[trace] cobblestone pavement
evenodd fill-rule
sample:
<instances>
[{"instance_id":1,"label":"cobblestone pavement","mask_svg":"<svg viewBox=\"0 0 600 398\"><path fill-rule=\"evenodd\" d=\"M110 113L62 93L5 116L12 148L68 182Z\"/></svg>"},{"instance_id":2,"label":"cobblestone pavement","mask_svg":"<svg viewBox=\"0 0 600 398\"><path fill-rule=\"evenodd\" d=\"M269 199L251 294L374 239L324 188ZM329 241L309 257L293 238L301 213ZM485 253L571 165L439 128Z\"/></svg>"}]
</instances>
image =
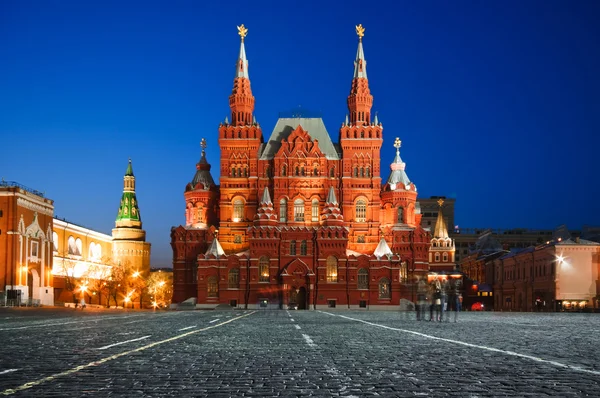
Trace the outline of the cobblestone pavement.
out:
<instances>
[{"instance_id":1,"label":"cobblestone pavement","mask_svg":"<svg viewBox=\"0 0 600 398\"><path fill-rule=\"evenodd\" d=\"M13 310L0 309L0 394L18 396L42 396L53 397L82 396L113 397L117 396L188 397L339 396L352 397L375 396L454 396L459 397L524 396L598 396L600 392L600 346L598 338L600 315L589 314L461 313L458 323L417 322L412 314L396 312L350 311L203 311L135 312L41 309Z\"/></svg>"}]
</instances>

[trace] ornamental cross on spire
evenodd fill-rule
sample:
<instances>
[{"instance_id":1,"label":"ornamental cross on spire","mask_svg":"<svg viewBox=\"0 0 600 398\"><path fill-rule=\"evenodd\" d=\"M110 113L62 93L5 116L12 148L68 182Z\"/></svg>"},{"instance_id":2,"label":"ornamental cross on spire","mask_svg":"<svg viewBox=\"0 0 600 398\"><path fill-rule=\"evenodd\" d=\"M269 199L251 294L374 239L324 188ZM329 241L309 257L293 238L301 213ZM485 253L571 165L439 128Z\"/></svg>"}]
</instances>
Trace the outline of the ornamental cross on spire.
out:
<instances>
[{"instance_id":1,"label":"ornamental cross on spire","mask_svg":"<svg viewBox=\"0 0 600 398\"><path fill-rule=\"evenodd\" d=\"M206 142L205 138L202 138L201 143L200 141L200 145L202 149L202 154L206 153L205 152L205 149L207 145Z\"/></svg>"},{"instance_id":2,"label":"ornamental cross on spire","mask_svg":"<svg viewBox=\"0 0 600 398\"><path fill-rule=\"evenodd\" d=\"M440 198L437 202L438 203L441 208L444 202L444 200Z\"/></svg>"},{"instance_id":3,"label":"ornamental cross on spire","mask_svg":"<svg viewBox=\"0 0 600 398\"><path fill-rule=\"evenodd\" d=\"M356 32L359 38L361 41L364 36L365 28L361 25L363 24L360 24L356 26Z\"/></svg>"},{"instance_id":4,"label":"ornamental cross on spire","mask_svg":"<svg viewBox=\"0 0 600 398\"><path fill-rule=\"evenodd\" d=\"M244 41L245 36L246 37L248 30L244 25L243 23L241 26L237 26L238 32L238 33L240 36L242 41Z\"/></svg>"}]
</instances>

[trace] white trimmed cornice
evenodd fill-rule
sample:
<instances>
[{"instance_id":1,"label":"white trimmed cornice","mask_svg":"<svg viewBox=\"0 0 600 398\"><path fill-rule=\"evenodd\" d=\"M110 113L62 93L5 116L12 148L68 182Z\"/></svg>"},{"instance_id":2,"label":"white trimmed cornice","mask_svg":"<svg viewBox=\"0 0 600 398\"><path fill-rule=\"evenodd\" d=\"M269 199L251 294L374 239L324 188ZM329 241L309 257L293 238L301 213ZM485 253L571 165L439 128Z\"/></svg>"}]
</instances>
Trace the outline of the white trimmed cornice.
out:
<instances>
[{"instance_id":1,"label":"white trimmed cornice","mask_svg":"<svg viewBox=\"0 0 600 398\"><path fill-rule=\"evenodd\" d=\"M36 200L31 197L27 197L19 193L14 196L17 196L17 206L25 208L46 215L53 217L54 213L54 208L46 203ZM0 196L6 196L1 194L0 192Z\"/></svg>"},{"instance_id":2,"label":"white trimmed cornice","mask_svg":"<svg viewBox=\"0 0 600 398\"><path fill-rule=\"evenodd\" d=\"M84 235L90 238L94 238L101 241L109 243L113 242L112 236L86 228L59 219L53 218L53 230L61 230L77 234Z\"/></svg>"}]
</instances>

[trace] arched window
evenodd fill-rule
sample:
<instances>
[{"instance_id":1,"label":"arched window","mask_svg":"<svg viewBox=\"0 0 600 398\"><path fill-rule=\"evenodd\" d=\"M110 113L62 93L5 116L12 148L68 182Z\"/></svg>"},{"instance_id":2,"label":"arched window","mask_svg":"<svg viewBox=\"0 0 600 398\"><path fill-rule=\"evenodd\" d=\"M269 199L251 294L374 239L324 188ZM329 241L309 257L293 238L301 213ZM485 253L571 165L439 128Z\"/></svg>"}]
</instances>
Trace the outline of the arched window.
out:
<instances>
[{"instance_id":1,"label":"arched window","mask_svg":"<svg viewBox=\"0 0 600 398\"><path fill-rule=\"evenodd\" d=\"M243 176L246 177L248 176L248 171L247 167L244 167L243 170Z\"/></svg>"},{"instance_id":2,"label":"arched window","mask_svg":"<svg viewBox=\"0 0 600 398\"><path fill-rule=\"evenodd\" d=\"M319 202L316 198L312 200L312 222L318 222L319 220Z\"/></svg>"},{"instance_id":3,"label":"arched window","mask_svg":"<svg viewBox=\"0 0 600 398\"><path fill-rule=\"evenodd\" d=\"M443 255L443 262L447 262L448 260L448 253L444 252Z\"/></svg>"},{"instance_id":4,"label":"arched window","mask_svg":"<svg viewBox=\"0 0 600 398\"><path fill-rule=\"evenodd\" d=\"M269 282L269 261L268 257L264 256L261 256L259 260L259 282Z\"/></svg>"},{"instance_id":5,"label":"arched window","mask_svg":"<svg viewBox=\"0 0 600 398\"><path fill-rule=\"evenodd\" d=\"M306 255L307 253L307 242L306 240L302 240L301 243L301 255Z\"/></svg>"},{"instance_id":6,"label":"arched window","mask_svg":"<svg viewBox=\"0 0 600 398\"><path fill-rule=\"evenodd\" d=\"M58 240L58 234L55 232L53 232L53 251L57 252L58 250L59 243Z\"/></svg>"},{"instance_id":7,"label":"arched window","mask_svg":"<svg viewBox=\"0 0 600 398\"><path fill-rule=\"evenodd\" d=\"M279 216L280 222L286 222L287 220L287 200L284 198L280 200L280 209Z\"/></svg>"},{"instance_id":8,"label":"arched window","mask_svg":"<svg viewBox=\"0 0 600 398\"><path fill-rule=\"evenodd\" d=\"M365 171L364 167L361 167L360 171L361 177L365 177Z\"/></svg>"},{"instance_id":9,"label":"arched window","mask_svg":"<svg viewBox=\"0 0 600 398\"><path fill-rule=\"evenodd\" d=\"M77 238L75 242L76 248L76 250L74 254L78 256L81 256L83 251L82 248L82 242L80 238Z\"/></svg>"},{"instance_id":10,"label":"arched window","mask_svg":"<svg viewBox=\"0 0 600 398\"><path fill-rule=\"evenodd\" d=\"M354 170L354 177L358 177L358 167L355 167Z\"/></svg>"},{"instance_id":11,"label":"arched window","mask_svg":"<svg viewBox=\"0 0 600 398\"><path fill-rule=\"evenodd\" d=\"M360 134L360 138L364 138L364 131L361 131Z\"/></svg>"},{"instance_id":12,"label":"arched window","mask_svg":"<svg viewBox=\"0 0 600 398\"><path fill-rule=\"evenodd\" d=\"M291 240L290 243L290 255L296 255L296 242L295 240Z\"/></svg>"},{"instance_id":13,"label":"arched window","mask_svg":"<svg viewBox=\"0 0 600 398\"><path fill-rule=\"evenodd\" d=\"M216 276L212 276L207 279L207 297L218 297L218 281Z\"/></svg>"},{"instance_id":14,"label":"arched window","mask_svg":"<svg viewBox=\"0 0 600 398\"><path fill-rule=\"evenodd\" d=\"M366 201L365 201L361 199L356 202L355 217L356 221L359 222L366 222Z\"/></svg>"},{"instance_id":15,"label":"arched window","mask_svg":"<svg viewBox=\"0 0 600 398\"><path fill-rule=\"evenodd\" d=\"M403 223L403 208L399 206L397 209L397 223Z\"/></svg>"},{"instance_id":16,"label":"arched window","mask_svg":"<svg viewBox=\"0 0 600 398\"><path fill-rule=\"evenodd\" d=\"M338 273L337 258L333 256L329 256L327 259L327 282L338 282Z\"/></svg>"},{"instance_id":17,"label":"arched window","mask_svg":"<svg viewBox=\"0 0 600 398\"><path fill-rule=\"evenodd\" d=\"M370 177L371 175L370 168L368 165L366 168L366 177Z\"/></svg>"},{"instance_id":18,"label":"arched window","mask_svg":"<svg viewBox=\"0 0 600 398\"><path fill-rule=\"evenodd\" d=\"M391 298L390 284L390 280L387 278L381 278L379 282L379 298L382 299L387 299Z\"/></svg>"},{"instance_id":19,"label":"arched window","mask_svg":"<svg viewBox=\"0 0 600 398\"><path fill-rule=\"evenodd\" d=\"M228 278L228 287L231 288L239 288L239 268L234 268L229 271Z\"/></svg>"},{"instance_id":20,"label":"arched window","mask_svg":"<svg viewBox=\"0 0 600 398\"><path fill-rule=\"evenodd\" d=\"M362 268L358 270L358 289L368 289L369 282L368 277L368 270L364 268Z\"/></svg>"},{"instance_id":21,"label":"arched window","mask_svg":"<svg viewBox=\"0 0 600 398\"><path fill-rule=\"evenodd\" d=\"M438 262L440 262L440 257L439 253L435 253L435 260L436 264Z\"/></svg>"},{"instance_id":22,"label":"arched window","mask_svg":"<svg viewBox=\"0 0 600 398\"><path fill-rule=\"evenodd\" d=\"M88 254L88 258L89 260L93 260L94 258L94 249L96 244L95 242L91 242L89 246Z\"/></svg>"},{"instance_id":23,"label":"arched window","mask_svg":"<svg viewBox=\"0 0 600 398\"><path fill-rule=\"evenodd\" d=\"M242 199L236 199L233 204L233 215L234 221L240 221L243 219L244 215L244 203Z\"/></svg>"},{"instance_id":24,"label":"arched window","mask_svg":"<svg viewBox=\"0 0 600 398\"><path fill-rule=\"evenodd\" d=\"M299 168L297 165L295 168L295 175L298 176L299 176Z\"/></svg>"},{"instance_id":25,"label":"arched window","mask_svg":"<svg viewBox=\"0 0 600 398\"><path fill-rule=\"evenodd\" d=\"M287 176L287 165L284 164L282 167L282 176Z\"/></svg>"},{"instance_id":26,"label":"arched window","mask_svg":"<svg viewBox=\"0 0 600 398\"><path fill-rule=\"evenodd\" d=\"M304 201L301 199L296 199L294 202L294 221L303 221L305 220L304 213Z\"/></svg>"},{"instance_id":27,"label":"arched window","mask_svg":"<svg viewBox=\"0 0 600 398\"><path fill-rule=\"evenodd\" d=\"M329 177L334 178L335 176L335 169L336 168L332 167L330 169Z\"/></svg>"},{"instance_id":28,"label":"arched window","mask_svg":"<svg viewBox=\"0 0 600 398\"><path fill-rule=\"evenodd\" d=\"M304 166L301 166L301 170L300 171L302 176L305 176L305 170Z\"/></svg>"},{"instance_id":29,"label":"arched window","mask_svg":"<svg viewBox=\"0 0 600 398\"><path fill-rule=\"evenodd\" d=\"M231 171L232 177L237 177L237 171L235 170L237 170L234 166Z\"/></svg>"},{"instance_id":30,"label":"arched window","mask_svg":"<svg viewBox=\"0 0 600 398\"><path fill-rule=\"evenodd\" d=\"M317 176L318 174L318 167L319 166L315 165L313 167L313 176Z\"/></svg>"}]
</instances>

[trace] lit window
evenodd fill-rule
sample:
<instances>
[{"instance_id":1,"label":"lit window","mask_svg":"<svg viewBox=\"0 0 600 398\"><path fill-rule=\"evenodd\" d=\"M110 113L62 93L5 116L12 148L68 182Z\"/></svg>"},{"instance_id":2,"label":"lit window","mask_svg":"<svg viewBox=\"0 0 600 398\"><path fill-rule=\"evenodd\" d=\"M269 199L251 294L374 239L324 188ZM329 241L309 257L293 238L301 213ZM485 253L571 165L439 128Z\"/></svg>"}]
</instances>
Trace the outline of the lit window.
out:
<instances>
[{"instance_id":1,"label":"lit window","mask_svg":"<svg viewBox=\"0 0 600 398\"><path fill-rule=\"evenodd\" d=\"M75 242L76 246L76 250L75 255L80 256L82 255L82 242L80 238L77 238Z\"/></svg>"},{"instance_id":2,"label":"lit window","mask_svg":"<svg viewBox=\"0 0 600 398\"><path fill-rule=\"evenodd\" d=\"M71 255L75 255L77 248L75 243L75 239L71 236L68 239L68 254Z\"/></svg>"},{"instance_id":3,"label":"lit window","mask_svg":"<svg viewBox=\"0 0 600 398\"><path fill-rule=\"evenodd\" d=\"M390 280L387 278L381 278L379 282L379 298L382 299L387 299L391 298L390 284Z\"/></svg>"},{"instance_id":4,"label":"lit window","mask_svg":"<svg viewBox=\"0 0 600 398\"><path fill-rule=\"evenodd\" d=\"M281 199L280 202L280 212L279 219L280 217L280 222L286 222L287 220L287 200L285 199Z\"/></svg>"},{"instance_id":5,"label":"lit window","mask_svg":"<svg viewBox=\"0 0 600 398\"><path fill-rule=\"evenodd\" d=\"M58 234L55 232L53 232L53 251L57 252L58 250L59 243L58 240Z\"/></svg>"},{"instance_id":6,"label":"lit window","mask_svg":"<svg viewBox=\"0 0 600 398\"><path fill-rule=\"evenodd\" d=\"M244 204L243 200L239 199L236 199L233 204L233 213L234 221L240 221L243 219L244 213Z\"/></svg>"},{"instance_id":7,"label":"lit window","mask_svg":"<svg viewBox=\"0 0 600 398\"><path fill-rule=\"evenodd\" d=\"M313 199L312 204L312 222L318 222L319 220L319 203L317 199Z\"/></svg>"},{"instance_id":8,"label":"lit window","mask_svg":"<svg viewBox=\"0 0 600 398\"><path fill-rule=\"evenodd\" d=\"M448 255L447 253L443 253L443 261L446 262L448 261Z\"/></svg>"},{"instance_id":9,"label":"lit window","mask_svg":"<svg viewBox=\"0 0 600 398\"><path fill-rule=\"evenodd\" d=\"M358 272L358 289L368 289L369 280L368 279L368 270L364 268L360 268Z\"/></svg>"},{"instance_id":10,"label":"lit window","mask_svg":"<svg viewBox=\"0 0 600 398\"><path fill-rule=\"evenodd\" d=\"M262 256L259 260L259 282L269 282L269 260L266 256Z\"/></svg>"},{"instance_id":11,"label":"lit window","mask_svg":"<svg viewBox=\"0 0 600 398\"><path fill-rule=\"evenodd\" d=\"M217 297L218 295L218 281L216 276L212 276L208 278L207 283L207 296L210 297Z\"/></svg>"},{"instance_id":12,"label":"lit window","mask_svg":"<svg viewBox=\"0 0 600 398\"><path fill-rule=\"evenodd\" d=\"M294 221L304 221L305 217L304 216L304 201L301 199L296 199L294 202Z\"/></svg>"},{"instance_id":13,"label":"lit window","mask_svg":"<svg viewBox=\"0 0 600 398\"><path fill-rule=\"evenodd\" d=\"M239 270L238 268L234 268L229 271L228 280L228 287L231 288L238 288L239 286Z\"/></svg>"},{"instance_id":14,"label":"lit window","mask_svg":"<svg viewBox=\"0 0 600 398\"><path fill-rule=\"evenodd\" d=\"M365 243L365 235L358 235L357 238L357 243Z\"/></svg>"},{"instance_id":15,"label":"lit window","mask_svg":"<svg viewBox=\"0 0 600 398\"><path fill-rule=\"evenodd\" d=\"M239 244L243 243L242 242L242 235L237 234L237 235L234 236L234 243Z\"/></svg>"},{"instance_id":16,"label":"lit window","mask_svg":"<svg viewBox=\"0 0 600 398\"><path fill-rule=\"evenodd\" d=\"M337 259L333 256L329 256L327 259L327 282L337 282L338 280L338 274Z\"/></svg>"},{"instance_id":17,"label":"lit window","mask_svg":"<svg viewBox=\"0 0 600 398\"><path fill-rule=\"evenodd\" d=\"M365 222L366 220L366 202L363 200L358 200L356 204L356 221L359 222Z\"/></svg>"}]
</instances>

